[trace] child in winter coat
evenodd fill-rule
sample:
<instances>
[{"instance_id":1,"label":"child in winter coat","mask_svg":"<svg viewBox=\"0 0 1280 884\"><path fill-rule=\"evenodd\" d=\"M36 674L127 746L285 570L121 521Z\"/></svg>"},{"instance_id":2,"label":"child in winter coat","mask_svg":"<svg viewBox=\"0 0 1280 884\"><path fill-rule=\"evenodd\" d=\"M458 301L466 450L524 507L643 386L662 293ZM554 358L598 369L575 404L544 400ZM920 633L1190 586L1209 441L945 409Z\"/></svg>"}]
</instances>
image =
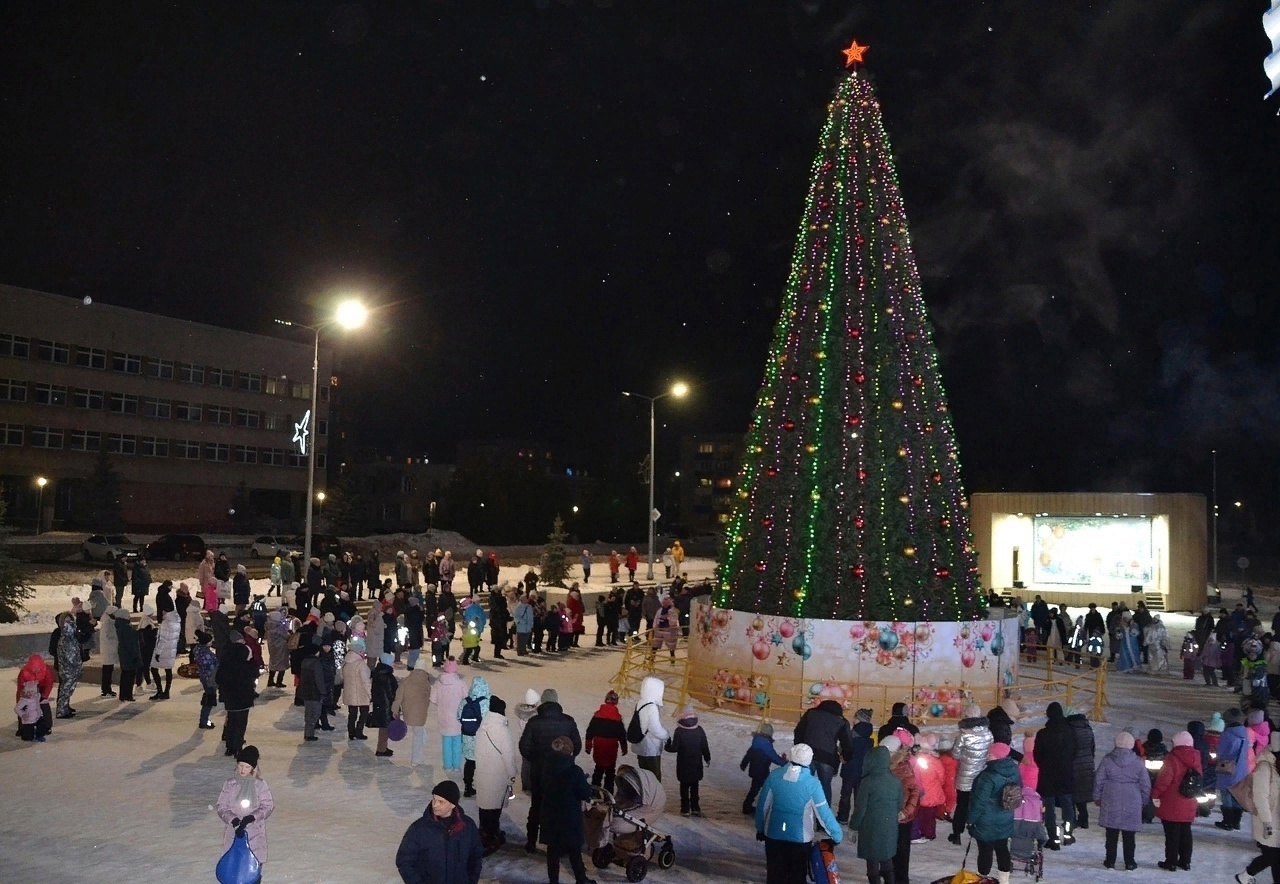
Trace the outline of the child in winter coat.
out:
<instances>
[{"instance_id":1,"label":"child in winter coat","mask_svg":"<svg viewBox=\"0 0 1280 884\"><path fill-rule=\"evenodd\" d=\"M859 709L856 714L856 718L853 728L852 752L843 761L840 769L841 791L836 817L839 822L844 823L848 821L856 788L862 777L862 767L866 754L873 747L872 736L874 732L870 709Z\"/></svg>"},{"instance_id":2,"label":"child in winter coat","mask_svg":"<svg viewBox=\"0 0 1280 884\"><path fill-rule=\"evenodd\" d=\"M1218 677L1218 669L1222 667L1223 661L1221 646L1215 632L1210 632L1200 653L1200 661L1202 669L1202 674L1206 685L1218 686L1219 682Z\"/></svg>"},{"instance_id":3,"label":"child in winter coat","mask_svg":"<svg viewBox=\"0 0 1280 884\"><path fill-rule=\"evenodd\" d=\"M1271 729L1271 723L1265 718L1264 706L1249 711L1246 716L1246 726L1252 738L1255 755L1259 755L1269 747Z\"/></svg>"},{"instance_id":4,"label":"child in winter coat","mask_svg":"<svg viewBox=\"0 0 1280 884\"><path fill-rule=\"evenodd\" d=\"M250 849L264 868L267 862L267 840L265 823L274 809L273 797L258 768L259 752L255 746L245 745L236 754L235 774L225 781L215 807L217 815L225 824L223 843L223 852L230 848L238 832L246 832Z\"/></svg>"},{"instance_id":5,"label":"child in winter coat","mask_svg":"<svg viewBox=\"0 0 1280 884\"><path fill-rule=\"evenodd\" d=\"M431 703L437 706L437 718L441 739L443 768L449 771L461 770L463 766L461 732L461 726L458 716L458 711L468 692L467 685L458 673L458 661L449 660L444 663L444 672L434 684L431 694Z\"/></svg>"},{"instance_id":6,"label":"child in winter coat","mask_svg":"<svg viewBox=\"0 0 1280 884\"><path fill-rule=\"evenodd\" d=\"M938 741L938 755L944 771L943 781L945 798L943 815L945 819L950 819L955 810L957 801L956 778L959 765L953 753L954 741L951 736L941 736Z\"/></svg>"},{"instance_id":7,"label":"child in winter coat","mask_svg":"<svg viewBox=\"0 0 1280 884\"><path fill-rule=\"evenodd\" d=\"M1193 680L1195 671L1200 662L1199 655L1200 649L1194 632L1185 633L1180 653L1180 658L1183 665L1183 680Z\"/></svg>"},{"instance_id":8,"label":"child in winter coat","mask_svg":"<svg viewBox=\"0 0 1280 884\"><path fill-rule=\"evenodd\" d=\"M710 763L711 757L706 733L698 723L696 712L691 705L687 705L680 713L675 731L666 742L666 751L676 753L676 772L681 794L681 815L701 816L699 797L699 784L703 776L703 762Z\"/></svg>"},{"instance_id":9,"label":"child in winter coat","mask_svg":"<svg viewBox=\"0 0 1280 884\"><path fill-rule=\"evenodd\" d=\"M22 684L19 697L15 709L19 721L21 738L25 741L45 742L43 710L41 706L39 685L32 679Z\"/></svg>"},{"instance_id":10,"label":"child in winter coat","mask_svg":"<svg viewBox=\"0 0 1280 884\"><path fill-rule=\"evenodd\" d=\"M210 713L217 704L217 684L216 679L218 664L217 658L211 646L212 634L202 630L196 633L196 646L192 652L192 659L197 668L203 692L201 700L199 729L212 729L217 726L210 721Z\"/></svg>"},{"instance_id":11,"label":"child in winter coat","mask_svg":"<svg viewBox=\"0 0 1280 884\"><path fill-rule=\"evenodd\" d=\"M612 794L614 790L616 765L620 749L622 755L627 754L626 730L618 707L619 697L616 691L609 690L603 703L589 722L585 735L585 750L596 761L591 780L593 786L603 786L605 791Z\"/></svg>"},{"instance_id":12,"label":"child in winter coat","mask_svg":"<svg viewBox=\"0 0 1280 884\"><path fill-rule=\"evenodd\" d=\"M1023 803L1014 811L1013 833L1010 845L1010 851L1014 859L1025 859L1033 856L1049 842L1048 833L1043 820L1043 800L1033 786L1028 786L1024 779L1022 786ZM1024 748L1024 761L1030 757L1030 752ZM1032 761L1032 768L1038 781L1038 770ZM1024 765L1020 764L1019 771L1025 770Z\"/></svg>"},{"instance_id":13,"label":"child in winter coat","mask_svg":"<svg viewBox=\"0 0 1280 884\"><path fill-rule=\"evenodd\" d=\"M460 701L457 707L457 715L461 732L461 750L464 761L464 797L474 797L475 790L473 785L476 765L476 735L480 723L489 710L491 691L487 681L483 676L473 676L467 697ZM463 721L467 700L475 699L479 707L479 717L474 724L476 731L469 735L466 732L470 727Z\"/></svg>"},{"instance_id":14,"label":"child in winter coat","mask_svg":"<svg viewBox=\"0 0 1280 884\"><path fill-rule=\"evenodd\" d=\"M752 736L751 744L741 761L739 767L748 773L751 780L751 785L743 803L743 815L751 815L755 813L754 802L769 775L772 765L785 765L786 759L775 751L773 743L773 726L766 723L760 726Z\"/></svg>"},{"instance_id":15,"label":"child in winter coat","mask_svg":"<svg viewBox=\"0 0 1280 884\"><path fill-rule=\"evenodd\" d=\"M917 752L910 758L921 792L916 817L916 830L920 839L931 841L936 838L936 817L941 814L945 799L944 779L945 773L936 751L937 735L925 732L918 737Z\"/></svg>"}]
</instances>

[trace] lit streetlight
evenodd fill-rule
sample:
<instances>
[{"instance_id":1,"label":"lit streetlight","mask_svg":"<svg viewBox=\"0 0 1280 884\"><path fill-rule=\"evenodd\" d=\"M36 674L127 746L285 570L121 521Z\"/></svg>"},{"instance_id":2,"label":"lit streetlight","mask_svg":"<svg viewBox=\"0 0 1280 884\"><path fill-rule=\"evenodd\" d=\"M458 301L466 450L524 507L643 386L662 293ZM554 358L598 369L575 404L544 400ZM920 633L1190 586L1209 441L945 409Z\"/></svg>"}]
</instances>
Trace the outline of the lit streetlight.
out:
<instances>
[{"instance_id":1,"label":"lit streetlight","mask_svg":"<svg viewBox=\"0 0 1280 884\"><path fill-rule=\"evenodd\" d=\"M690 388L683 382L677 382L668 391L652 396L623 391L624 396L648 400L650 407L650 430L649 437L650 445L648 479L649 502L648 507L648 535L647 580L654 580L654 543L656 519L654 501L655 467L655 427L655 405L658 400L669 397L682 398L688 394Z\"/></svg>"},{"instance_id":2,"label":"lit streetlight","mask_svg":"<svg viewBox=\"0 0 1280 884\"><path fill-rule=\"evenodd\" d=\"M278 319L274 322L291 327L304 328L314 332L313 367L310 410L302 423L295 427L295 439L305 447L303 452L308 458L308 485L306 503L303 568L309 568L312 549L313 517L313 505L317 497L314 486L315 470L315 450L317 398L318 394L318 355L321 330L335 326L348 331L364 325L370 312L359 300L350 299L340 303L331 318L313 325ZM323 502L323 491L318 499Z\"/></svg>"},{"instance_id":3,"label":"lit streetlight","mask_svg":"<svg viewBox=\"0 0 1280 884\"><path fill-rule=\"evenodd\" d=\"M44 489L49 481L46 477L41 476L36 478L35 483L38 488L38 501L36 519L36 536L42 533L43 512L42 503Z\"/></svg>"}]
</instances>

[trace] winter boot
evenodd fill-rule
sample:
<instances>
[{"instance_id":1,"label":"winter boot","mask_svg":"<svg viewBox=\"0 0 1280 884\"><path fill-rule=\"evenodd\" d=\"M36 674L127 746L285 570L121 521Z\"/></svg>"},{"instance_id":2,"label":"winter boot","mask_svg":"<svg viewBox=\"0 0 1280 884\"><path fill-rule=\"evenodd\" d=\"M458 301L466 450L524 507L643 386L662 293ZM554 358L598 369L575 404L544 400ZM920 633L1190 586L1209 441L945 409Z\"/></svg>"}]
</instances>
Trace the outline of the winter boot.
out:
<instances>
[{"instance_id":1,"label":"winter boot","mask_svg":"<svg viewBox=\"0 0 1280 884\"><path fill-rule=\"evenodd\" d=\"M1010 878L1011 872L1007 871L1001 871L997 870L996 874L996 878L999 884L1010 884Z\"/></svg>"},{"instance_id":2,"label":"winter boot","mask_svg":"<svg viewBox=\"0 0 1280 884\"><path fill-rule=\"evenodd\" d=\"M1239 884L1257 884L1255 877L1246 871L1236 874L1233 880Z\"/></svg>"},{"instance_id":3,"label":"winter boot","mask_svg":"<svg viewBox=\"0 0 1280 884\"><path fill-rule=\"evenodd\" d=\"M1073 823L1062 823L1062 846L1068 846L1072 845L1077 841L1072 833Z\"/></svg>"}]
</instances>

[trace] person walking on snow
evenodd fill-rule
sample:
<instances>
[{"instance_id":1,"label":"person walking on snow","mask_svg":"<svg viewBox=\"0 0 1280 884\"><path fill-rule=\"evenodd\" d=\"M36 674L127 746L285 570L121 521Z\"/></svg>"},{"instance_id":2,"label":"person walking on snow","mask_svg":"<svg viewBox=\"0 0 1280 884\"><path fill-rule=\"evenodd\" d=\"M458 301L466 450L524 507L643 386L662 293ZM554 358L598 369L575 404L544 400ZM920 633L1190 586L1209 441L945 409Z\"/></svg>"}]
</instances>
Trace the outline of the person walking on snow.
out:
<instances>
[{"instance_id":1,"label":"person walking on snow","mask_svg":"<svg viewBox=\"0 0 1280 884\"><path fill-rule=\"evenodd\" d=\"M224 853L229 850L238 833L245 832L249 847L262 867L268 862L266 822L274 810L274 801L269 787L261 777L259 766L259 751L255 746L246 745L236 753L236 767L233 775L225 781L215 807L217 815L225 824L222 847Z\"/></svg>"},{"instance_id":2,"label":"person walking on snow","mask_svg":"<svg viewBox=\"0 0 1280 884\"><path fill-rule=\"evenodd\" d=\"M456 715L460 727L464 777L464 797L474 797L476 793L474 786L474 780L476 765L476 742L479 726L489 710L491 692L486 679L482 676L473 676L467 696L456 705ZM479 714L472 725L466 720L477 704L479 708ZM472 726L476 730L468 732Z\"/></svg>"},{"instance_id":3,"label":"person walking on snow","mask_svg":"<svg viewBox=\"0 0 1280 884\"><path fill-rule=\"evenodd\" d=\"M824 797L821 784L808 768L813 759L813 751L807 744L800 743L793 746L788 763L774 771L767 778L755 810L756 839L765 843L766 884L805 884L808 878L810 854L819 824L833 843L839 844L844 835Z\"/></svg>"},{"instance_id":4,"label":"person walking on snow","mask_svg":"<svg viewBox=\"0 0 1280 884\"><path fill-rule=\"evenodd\" d=\"M436 681L432 689L431 702L436 706L437 722L441 739L442 765L445 771L457 771L463 768L461 737L461 724L458 717L459 709L467 694L467 686L459 674L457 661L449 660L444 663L444 671Z\"/></svg>"},{"instance_id":5,"label":"person walking on snow","mask_svg":"<svg viewBox=\"0 0 1280 884\"><path fill-rule=\"evenodd\" d=\"M676 753L676 776L680 787L681 805L681 815L686 816L691 815L700 817L699 783L703 777L703 762L711 763L711 755L705 730L698 724L697 712L688 704L680 713L675 731L666 743L666 751Z\"/></svg>"},{"instance_id":6,"label":"person walking on snow","mask_svg":"<svg viewBox=\"0 0 1280 884\"><path fill-rule=\"evenodd\" d=\"M640 768L652 772L661 783L661 757L664 745L670 734L662 725L660 711L663 705L665 683L657 677L650 676L641 681L640 698L636 708L643 737L634 747Z\"/></svg>"},{"instance_id":7,"label":"person walking on snow","mask_svg":"<svg viewBox=\"0 0 1280 884\"><path fill-rule=\"evenodd\" d=\"M391 709L393 717L402 719L412 733L411 764L418 765L424 763L427 738L427 719L430 706L432 689L432 678L426 669L419 667L410 671L405 679L400 682Z\"/></svg>"},{"instance_id":8,"label":"person walking on snow","mask_svg":"<svg viewBox=\"0 0 1280 884\"><path fill-rule=\"evenodd\" d=\"M506 837L501 830L500 823L501 811L521 766L512 738L506 714L506 704L499 696L489 696L488 707L475 738L475 795L479 818L480 835L487 854L505 843Z\"/></svg>"},{"instance_id":9,"label":"person walking on snow","mask_svg":"<svg viewBox=\"0 0 1280 884\"><path fill-rule=\"evenodd\" d=\"M590 721L585 734L585 750L593 758L596 764L591 779L592 786L602 786L610 795L614 791L616 767L618 755L627 753L626 730L618 707L619 697L616 691L609 690L604 701Z\"/></svg>"},{"instance_id":10,"label":"person walking on snow","mask_svg":"<svg viewBox=\"0 0 1280 884\"><path fill-rule=\"evenodd\" d=\"M744 800L742 809L743 815L753 815L755 811L755 800L768 777L773 765L785 765L786 758L777 754L773 744L773 728L771 724L763 723L752 736L751 744L741 760L739 767L748 773L752 783Z\"/></svg>"}]
</instances>

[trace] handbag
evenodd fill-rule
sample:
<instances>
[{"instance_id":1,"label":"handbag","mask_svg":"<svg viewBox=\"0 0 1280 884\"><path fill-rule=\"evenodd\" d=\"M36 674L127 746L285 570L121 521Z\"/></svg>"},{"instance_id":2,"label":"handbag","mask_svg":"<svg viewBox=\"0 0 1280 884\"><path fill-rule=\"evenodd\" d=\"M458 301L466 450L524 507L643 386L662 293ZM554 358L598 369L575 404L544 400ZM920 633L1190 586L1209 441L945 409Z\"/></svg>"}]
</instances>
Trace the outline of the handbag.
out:
<instances>
[{"instance_id":1,"label":"handbag","mask_svg":"<svg viewBox=\"0 0 1280 884\"><path fill-rule=\"evenodd\" d=\"M231 846L218 861L215 871L217 881L221 884L260 884L262 875L260 863L250 848L245 830L238 830Z\"/></svg>"},{"instance_id":2,"label":"handbag","mask_svg":"<svg viewBox=\"0 0 1280 884\"><path fill-rule=\"evenodd\" d=\"M408 732L408 726L401 718L394 718L387 724L387 731L388 739L395 742L398 742L404 739Z\"/></svg>"}]
</instances>

